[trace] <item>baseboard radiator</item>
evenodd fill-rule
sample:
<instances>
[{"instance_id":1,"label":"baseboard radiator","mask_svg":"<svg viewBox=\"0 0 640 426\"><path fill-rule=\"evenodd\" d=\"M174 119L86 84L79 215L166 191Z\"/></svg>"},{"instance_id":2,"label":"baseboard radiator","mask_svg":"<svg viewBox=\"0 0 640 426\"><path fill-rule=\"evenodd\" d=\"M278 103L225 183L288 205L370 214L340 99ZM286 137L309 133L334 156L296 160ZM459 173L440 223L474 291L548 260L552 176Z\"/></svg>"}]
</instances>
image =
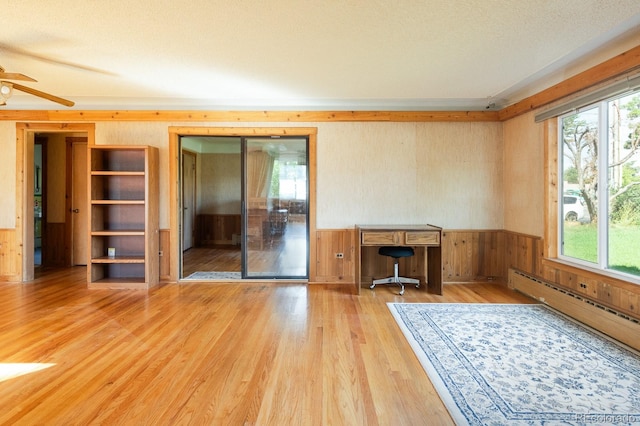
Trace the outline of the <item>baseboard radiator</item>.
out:
<instances>
[{"instance_id":1,"label":"baseboard radiator","mask_svg":"<svg viewBox=\"0 0 640 426\"><path fill-rule=\"evenodd\" d=\"M525 274L510 268L508 279L509 287L535 299L563 313L568 316L593 328L635 349L640 351L640 321L608 307L603 306L581 296L534 277Z\"/></svg>"}]
</instances>

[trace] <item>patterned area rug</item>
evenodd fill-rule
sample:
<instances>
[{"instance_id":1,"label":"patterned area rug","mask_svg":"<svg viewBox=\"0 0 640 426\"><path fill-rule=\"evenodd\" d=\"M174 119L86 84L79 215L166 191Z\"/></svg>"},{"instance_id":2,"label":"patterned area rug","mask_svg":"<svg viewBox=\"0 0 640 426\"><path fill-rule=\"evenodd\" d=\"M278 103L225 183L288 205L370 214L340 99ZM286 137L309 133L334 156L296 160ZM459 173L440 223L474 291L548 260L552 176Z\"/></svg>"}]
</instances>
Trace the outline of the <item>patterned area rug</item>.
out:
<instances>
[{"instance_id":1,"label":"patterned area rug","mask_svg":"<svg viewBox=\"0 0 640 426\"><path fill-rule=\"evenodd\" d=\"M542 305L446 304L412 304L388 303L390 309L456 423L462 425L640 424L640 354L622 346Z\"/></svg>"},{"instance_id":2,"label":"patterned area rug","mask_svg":"<svg viewBox=\"0 0 640 426\"><path fill-rule=\"evenodd\" d=\"M237 280L241 279L241 272L195 272L183 279L186 280L204 281L209 280Z\"/></svg>"}]
</instances>

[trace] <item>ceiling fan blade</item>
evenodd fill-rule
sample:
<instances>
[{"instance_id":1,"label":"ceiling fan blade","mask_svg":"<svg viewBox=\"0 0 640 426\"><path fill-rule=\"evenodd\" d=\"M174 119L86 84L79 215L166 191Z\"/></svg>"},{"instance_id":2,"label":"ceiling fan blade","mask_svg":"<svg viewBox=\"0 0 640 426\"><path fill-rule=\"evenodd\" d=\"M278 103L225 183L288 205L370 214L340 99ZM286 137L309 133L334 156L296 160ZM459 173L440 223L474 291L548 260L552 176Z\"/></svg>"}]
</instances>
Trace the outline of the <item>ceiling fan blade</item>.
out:
<instances>
[{"instance_id":1,"label":"ceiling fan blade","mask_svg":"<svg viewBox=\"0 0 640 426\"><path fill-rule=\"evenodd\" d=\"M10 73L4 72L4 68L0 67L0 79L11 80L19 80L24 81L37 82L37 80L20 73Z\"/></svg>"},{"instance_id":2,"label":"ceiling fan blade","mask_svg":"<svg viewBox=\"0 0 640 426\"><path fill-rule=\"evenodd\" d=\"M87 71L112 76L117 76L117 74L110 71L100 69L71 62L56 59L48 56L32 53L24 49L16 48L0 42L0 51L2 51L10 54L23 56L43 62L75 69L83 71Z\"/></svg>"},{"instance_id":3,"label":"ceiling fan blade","mask_svg":"<svg viewBox=\"0 0 640 426\"><path fill-rule=\"evenodd\" d=\"M75 104L74 102L63 98L40 91L32 88L15 83L12 83L13 89L21 91L27 93L61 104L66 106L71 107Z\"/></svg>"}]
</instances>

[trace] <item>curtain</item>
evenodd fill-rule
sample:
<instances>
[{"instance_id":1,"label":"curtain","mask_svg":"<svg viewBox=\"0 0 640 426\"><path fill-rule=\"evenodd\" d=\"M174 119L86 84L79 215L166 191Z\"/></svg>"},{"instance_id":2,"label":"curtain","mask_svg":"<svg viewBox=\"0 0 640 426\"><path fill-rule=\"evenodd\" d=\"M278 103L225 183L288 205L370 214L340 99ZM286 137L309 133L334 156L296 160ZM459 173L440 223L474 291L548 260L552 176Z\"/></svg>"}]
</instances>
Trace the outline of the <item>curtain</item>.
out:
<instances>
[{"instance_id":1,"label":"curtain","mask_svg":"<svg viewBox=\"0 0 640 426\"><path fill-rule=\"evenodd\" d=\"M274 159L269 153L261 151L252 151L247 153L247 197L252 198L261 197L265 198L268 196L271 182L274 160Z\"/></svg>"}]
</instances>

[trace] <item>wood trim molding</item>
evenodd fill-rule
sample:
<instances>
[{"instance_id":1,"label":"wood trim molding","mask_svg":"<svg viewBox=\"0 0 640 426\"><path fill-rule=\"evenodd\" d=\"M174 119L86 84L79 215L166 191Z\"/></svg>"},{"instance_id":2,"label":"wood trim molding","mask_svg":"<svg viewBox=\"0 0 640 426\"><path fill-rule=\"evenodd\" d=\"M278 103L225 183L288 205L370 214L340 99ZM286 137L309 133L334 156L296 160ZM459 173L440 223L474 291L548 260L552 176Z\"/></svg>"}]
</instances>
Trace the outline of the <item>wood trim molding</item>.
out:
<instances>
[{"instance_id":1,"label":"wood trim molding","mask_svg":"<svg viewBox=\"0 0 640 426\"><path fill-rule=\"evenodd\" d=\"M543 250L544 257L557 257L558 237L558 187L559 183L558 172L558 129L557 120L549 120L544 121L544 188L546 188L546 193L544 201L544 240L545 242Z\"/></svg>"},{"instance_id":2,"label":"wood trim molding","mask_svg":"<svg viewBox=\"0 0 640 426\"><path fill-rule=\"evenodd\" d=\"M208 126L198 127L190 126L186 127L176 126L170 126L168 130L170 134L177 134L181 136L233 136L241 137L264 136L298 136L317 135L317 127L225 127L214 127Z\"/></svg>"},{"instance_id":3,"label":"wood trim molding","mask_svg":"<svg viewBox=\"0 0 640 426\"><path fill-rule=\"evenodd\" d=\"M124 121L147 122L152 121L175 122L324 122L493 122L499 120L498 111L184 111L166 110L132 111L120 110L53 110L49 111L31 110L0 110L0 121L18 121L22 120L39 121L64 121L77 122Z\"/></svg>"},{"instance_id":4,"label":"wood trim molding","mask_svg":"<svg viewBox=\"0 0 640 426\"><path fill-rule=\"evenodd\" d=\"M563 81L540 92L503 109L499 111L499 120L504 121L534 110L555 101L616 77L640 67L640 45L610 59Z\"/></svg>"}]
</instances>

